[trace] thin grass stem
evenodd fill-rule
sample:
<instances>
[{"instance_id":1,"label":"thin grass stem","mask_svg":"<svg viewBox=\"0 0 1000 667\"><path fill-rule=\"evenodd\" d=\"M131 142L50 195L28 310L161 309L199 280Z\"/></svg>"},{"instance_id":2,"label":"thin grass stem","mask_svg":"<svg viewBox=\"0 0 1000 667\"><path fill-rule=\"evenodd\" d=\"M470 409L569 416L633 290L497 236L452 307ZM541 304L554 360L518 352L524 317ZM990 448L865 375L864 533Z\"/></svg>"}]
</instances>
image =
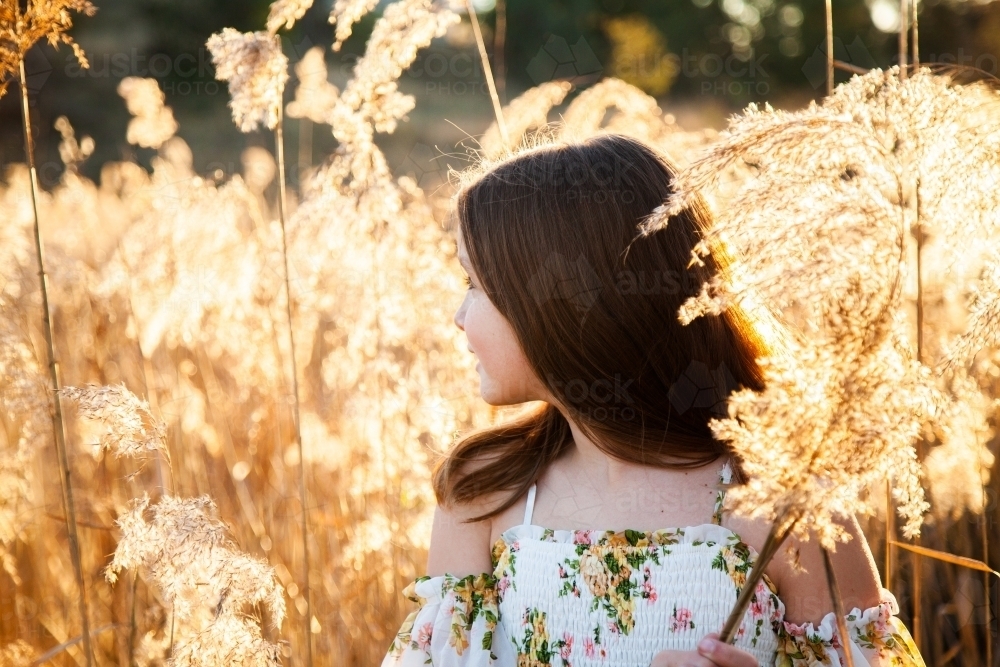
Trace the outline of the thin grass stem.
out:
<instances>
[{"instance_id":1,"label":"thin grass stem","mask_svg":"<svg viewBox=\"0 0 1000 667\"><path fill-rule=\"evenodd\" d=\"M908 45L907 41L908 7L907 0L900 0L899 8L900 22L900 26L898 36L898 52L899 76L901 80L905 80L907 72Z\"/></svg>"},{"instance_id":2,"label":"thin grass stem","mask_svg":"<svg viewBox=\"0 0 1000 667\"><path fill-rule=\"evenodd\" d=\"M831 0L825 0L825 15L826 23L825 27L826 33L827 69L827 96L832 95L834 86L834 69L833 36L832 5Z\"/></svg>"},{"instance_id":3,"label":"thin grass stem","mask_svg":"<svg viewBox=\"0 0 1000 667\"><path fill-rule=\"evenodd\" d=\"M923 363L924 359L924 343L923 336L924 308L922 270L922 258L924 242L920 203L920 178L918 174L915 180L913 189L915 212L915 219L913 227L916 244L916 279L917 283L916 306L916 356L918 362ZM921 616L922 612L922 562L918 553L913 553L913 563L912 589L913 601L913 639L919 650L922 644ZM922 461L925 454L923 437L917 440L917 458ZM914 540L915 544L919 545L920 539L918 535Z\"/></svg>"},{"instance_id":4,"label":"thin grass stem","mask_svg":"<svg viewBox=\"0 0 1000 667\"><path fill-rule=\"evenodd\" d=\"M294 401L294 429L299 458L299 491L302 516L301 524L303 557L303 593L306 603L305 626L306 666L313 667L312 645L312 620L310 582L310 563L308 545L308 521L306 479L305 470L306 462L301 434L300 409L300 398L291 303L292 299L287 245L286 222L286 190L284 144L283 139L283 110L279 104L278 117L275 129L276 153L278 168L278 207L282 245L282 251L286 297L286 312Z\"/></svg>"},{"instance_id":5,"label":"thin grass stem","mask_svg":"<svg viewBox=\"0 0 1000 667\"><path fill-rule=\"evenodd\" d=\"M136 619L136 597L138 573L133 571L131 598L131 603L129 629L127 653L128 665L131 667L134 665L134 659L135 637L137 628Z\"/></svg>"},{"instance_id":6,"label":"thin grass stem","mask_svg":"<svg viewBox=\"0 0 1000 667\"><path fill-rule=\"evenodd\" d=\"M854 663L851 648L851 642L846 623L842 598L834 570L829 550L821 547L823 556L827 582L833 606L840 642L844 652L846 667L854 667Z\"/></svg>"},{"instance_id":7,"label":"thin grass stem","mask_svg":"<svg viewBox=\"0 0 1000 667\"><path fill-rule=\"evenodd\" d=\"M40 231L38 203L38 184L34 153L24 59L20 57L19 64L22 120L26 157L29 168L33 215L33 224L42 300L43 326L48 356L48 366L52 391L52 426L60 472L60 479L70 552L79 591L79 609L81 617L81 634L87 667L93 666L93 653L90 635L86 589L83 574L70 472L66 450L64 424L60 400L60 386L53 340L43 246Z\"/></svg>"},{"instance_id":8,"label":"thin grass stem","mask_svg":"<svg viewBox=\"0 0 1000 667\"><path fill-rule=\"evenodd\" d=\"M991 609L991 596L990 573L983 572L984 605L984 624L986 635L986 664L993 667L993 639ZM980 523L981 537L983 544L983 561L989 568L989 541L988 520L989 516L987 494L985 485L981 485L983 497L983 511ZM982 462L980 458L980 468L982 468ZM979 478L983 479L982 471Z\"/></svg>"},{"instance_id":9,"label":"thin grass stem","mask_svg":"<svg viewBox=\"0 0 1000 667\"><path fill-rule=\"evenodd\" d=\"M785 519L773 524L758 556L748 574L746 580L735 605L726 621L720 634L720 641L730 643L734 641L738 629L746 610L754 596L757 585L762 578L766 567L777 551L796 525L797 519Z\"/></svg>"},{"instance_id":10,"label":"thin grass stem","mask_svg":"<svg viewBox=\"0 0 1000 667\"><path fill-rule=\"evenodd\" d=\"M477 16L471 0L466 0L466 5L478 46L497 121L502 141L505 149L509 149L509 138L494 80Z\"/></svg>"},{"instance_id":11,"label":"thin grass stem","mask_svg":"<svg viewBox=\"0 0 1000 667\"><path fill-rule=\"evenodd\" d=\"M893 511L891 489L891 481L886 479L885 487L886 499L885 551L885 563L884 567L885 587L891 590L892 582L892 551L894 535L894 528Z\"/></svg>"}]
</instances>

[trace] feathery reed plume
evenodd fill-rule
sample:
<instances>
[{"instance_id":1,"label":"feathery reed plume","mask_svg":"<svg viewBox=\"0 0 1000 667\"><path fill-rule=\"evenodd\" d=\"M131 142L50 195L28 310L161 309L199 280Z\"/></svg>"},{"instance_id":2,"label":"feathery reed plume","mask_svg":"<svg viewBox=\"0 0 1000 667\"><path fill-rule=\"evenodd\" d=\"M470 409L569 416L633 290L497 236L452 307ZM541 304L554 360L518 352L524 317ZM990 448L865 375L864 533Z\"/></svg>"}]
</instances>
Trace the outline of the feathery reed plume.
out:
<instances>
[{"instance_id":1,"label":"feathery reed plume","mask_svg":"<svg viewBox=\"0 0 1000 667\"><path fill-rule=\"evenodd\" d=\"M123 533L106 572L107 580L115 584L121 569L144 570L165 601L172 604L179 617L197 622L191 632L178 637L168 664L174 667L214 666L221 663L256 666L280 664L279 647L263 639L259 622L247 613L255 608L267 609L274 629L279 629L285 614L284 591L269 564L239 552L228 538L226 525L216 518L216 506L208 496L186 499L166 495L151 507L148 495L133 501L128 511L115 521ZM212 610L207 618L196 618L204 610Z\"/></svg>"},{"instance_id":2,"label":"feathery reed plume","mask_svg":"<svg viewBox=\"0 0 1000 667\"><path fill-rule=\"evenodd\" d=\"M361 19L364 15L373 10L378 3L377 0L335 0L328 19L328 23L335 26L335 40L332 46L333 51L339 51L343 43L351 36L354 24Z\"/></svg>"},{"instance_id":3,"label":"feathery reed plume","mask_svg":"<svg viewBox=\"0 0 1000 667\"><path fill-rule=\"evenodd\" d=\"M64 42L71 47L81 67L88 68L88 61L81 47L73 41L67 33L72 26L71 10L90 16L97 10L89 0L28 0L26 8L22 11L19 0L3 0L0 4L0 98L5 93L7 85L18 75L23 59L28 51L35 43L44 37L52 47ZM23 70L20 75L23 82Z\"/></svg>"},{"instance_id":4,"label":"feathery reed plume","mask_svg":"<svg viewBox=\"0 0 1000 667\"><path fill-rule=\"evenodd\" d=\"M553 108L561 104L573 86L567 81L546 82L526 91L505 106L502 114L510 132L506 146L501 140L497 122L492 122L480 140L479 158L489 161L497 160L506 152L524 145L533 145L551 139L577 141L601 133L619 133L638 138L665 151L679 164L684 164L718 134L712 129L689 132L678 127L672 114L663 114L655 99L636 87L619 79L606 78L582 91L567 107L559 121L548 122L548 118ZM529 131L538 129L536 136L529 136Z\"/></svg>"},{"instance_id":5,"label":"feathery reed plume","mask_svg":"<svg viewBox=\"0 0 1000 667\"><path fill-rule=\"evenodd\" d=\"M345 113L355 113L362 122L371 123L375 132L393 133L398 121L415 106L414 97L399 93L397 80L416 57L417 51L430 43L433 38L442 36L450 25L460 20L453 11L437 8L431 0L399 0L388 5L374 26L363 56L355 65L353 77L341 94L342 104L337 107L336 119L341 120ZM335 136L341 140L334 123ZM345 135L345 141L351 141L353 137Z\"/></svg>"},{"instance_id":6,"label":"feathery reed plume","mask_svg":"<svg viewBox=\"0 0 1000 667\"><path fill-rule=\"evenodd\" d=\"M933 501L932 507L936 515L957 520L964 511L980 514L986 511L983 489L989 482L989 472L996 458L986 445L993 438L994 430L989 426L988 418L996 409L1000 400L986 396L974 378L960 370L943 380L948 394L952 397L933 426L934 434L933 439L941 443L931 447L924 462L924 466Z\"/></svg>"},{"instance_id":7,"label":"feathery reed plume","mask_svg":"<svg viewBox=\"0 0 1000 667\"><path fill-rule=\"evenodd\" d=\"M79 415L83 418L99 422L106 428L98 443L102 451L112 450L116 457L126 456L140 459L150 452L159 452L169 460L169 453L165 445L166 425L151 413L147 402L138 398L122 384L108 386L88 385L80 387L67 386L60 390L61 396L77 403Z\"/></svg>"},{"instance_id":8,"label":"feathery reed plume","mask_svg":"<svg viewBox=\"0 0 1000 667\"><path fill-rule=\"evenodd\" d=\"M355 65L352 78L340 93L326 122L332 126L333 134L340 145L332 158L317 175L313 184L306 184L304 194L333 194L328 187L340 192L347 190L352 197L367 200L366 205L387 213L370 211L370 215L351 216L358 220L377 220L399 209L400 199L384 156L372 140L376 132L393 133L400 119L415 107L415 99L398 91L398 79L415 58L418 50L428 45L434 38L444 35L448 27L461 19L453 11L439 8L430 0L398 0L387 6L381 17L376 21L362 57ZM313 205L322 205L317 198Z\"/></svg>"},{"instance_id":9,"label":"feathery reed plume","mask_svg":"<svg viewBox=\"0 0 1000 667\"><path fill-rule=\"evenodd\" d=\"M289 117L309 120L315 123L325 124L329 123L330 116L338 100L339 90L327 81L327 70L322 47L315 46L310 48L295 67L295 71L299 83L295 92L295 99L287 105L286 112Z\"/></svg>"},{"instance_id":10,"label":"feathery reed plume","mask_svg":"<svg viewBox=\"0 0 1000 667\"><path fill-rule=\"evenodd\" d=\"M229 82L230 105L235 123L244 132L250 132L262 125L273 130L278 122L282 106L282 96L287 77L287 57L282 53L279 38L265 31L243 33L231 28L224 28L221 32L211 35L206 43L216 69L216 78Z\"/></svg>"},{"instance_id":11,"label":"feathery reed plume","mask_svg":"<svg viewBox=\"0 0 1000 667\"><path fill-rule=\"evenodd\" d=\"M30 644L22 640L17 640L13 642L0 647L0 667L26 667L32 664L35 657L35 655Z\"/></svg>"},{"instance_id":12,"label":"feathery reed plume","mask_svg":"<svg viewBox=\"0 0 1000 667\"><path fill-rule=\"evenodd\" d=\"M158 148L175 134L178 127L170 107L164 106L165 97L156 79L130 76L121 80L117 89L118 94L125 99L128 110L133 117L127 128L127 141L132 144L150 148Z\"/></svg>"},{"instance_id":13,"label":"feathery reed plume","mask_svg":"<svg viewBox=\"0 0 1000 667\"><path fill-rule=\"evenodd\" d=\"M567 81L550 81L529 89L503 107L501 114L507 126L507 139L503 140L497 121L492 122L480 140L481 154L488 159L496 159L517 148L526 132L532 129L545 127L550 110L561 103L572 88L572 84Z\"/></svg>"},{"instance_id":14,"label":"feathery reed plume","mask_svg":"<svg viewBox=\"0 0 1000 667\"><path fill-rule=\"evenodd\" d=\"M22 514L30 499L30 484L34 480L30 464L35 454L51 436L50 401L46 378L32 348L30 339L18 324L16 314L4 298L0 296L0 373L0 421L6 447L0 450L0 564L16 584L20 582L12 547L24 529ZM6 270L3 275L12 275Z\"/></svg>"},{"instance_id":15,"label":"feathery reed plume","mask_svg":"<svg viewBox=\"0 0 1000 667\"><path fill-rule=\"evenodd\" d=\"M606 78L583 91L569 104L562 119L560 136L566 138L581 138L603 132L621 133L638 138L660 148L679 164L685 164L700 150L716 137L716 131L709 129L688 132L680 127L672 114L664 114L655 99L635 86L616 78Z\"/></svg>"},{"instance_id":16,"label":"feathery reed plume","mask_svg":"<svg viewBox=\"0 0 1000 667\"><path fill-rule=\"evenodd\" d=\"M864 491L891 474L905 536L917 536L924 509L919 466L910 444L947 401L929 368L911 358L904 292L906 236L916 224L936 232L944 254L956 256L959 233L973 231L987 249L996 244L997 194L994 187L1000 166L983 159L1000 146L999 97L980 83L961 87L924 69L904 81L896 68L855 77L822 103L798 112L760 111L752 104L742 116L734 118L718 143L679 175L674 196L646 226L647 232L660 228L723 169L741 160L754 169L753 177L717 219L714 229L693 255L693 262L714 245L736 248L741 259L731 272L717 276L682 307L678 317L685 322L705 313L717 313L734 301L775 305L812 340L791 344L787 358L765 359L766 390L759 395L745 390L731 397L729 419L714 420L712 430L745 458L750 482L733 493L736 508L775 521L791 517L799 522L794 531L806 539L812 530L827 550L846 535L833 519L875 509ZM942 175L916 179L922 190L907 189L906 173ZM920 196L920 219L911 221L909 201Z\"/></svg>"},{"instance_id":17,"label":"feathery reed plume","mask_svg":"<svg viewBox=\"0 0 1000 667\"><path fill-rule=\"evenodd\" d=\"M271 5L266 23L266 27L268 32L275 35L281 28L291 29L294 25L296 21L302 18L306 12L313 4L313 0L275 0Z\"/></svg>"},{"instance_id":18,"label":"feathery reed plume","mask_svg":"<svg viewBox=\"0 0 1000 667\"><path fill-rule=\"evenodd\" d=\"M76 172L79 165L91 155L95 147L95 143L91 137L85 136L78 142L73 128L66 116L59 116L54 124L55 129L60 133L62 139L59 145L60 158L70 172Z\"/></svg>"}]
</instances>

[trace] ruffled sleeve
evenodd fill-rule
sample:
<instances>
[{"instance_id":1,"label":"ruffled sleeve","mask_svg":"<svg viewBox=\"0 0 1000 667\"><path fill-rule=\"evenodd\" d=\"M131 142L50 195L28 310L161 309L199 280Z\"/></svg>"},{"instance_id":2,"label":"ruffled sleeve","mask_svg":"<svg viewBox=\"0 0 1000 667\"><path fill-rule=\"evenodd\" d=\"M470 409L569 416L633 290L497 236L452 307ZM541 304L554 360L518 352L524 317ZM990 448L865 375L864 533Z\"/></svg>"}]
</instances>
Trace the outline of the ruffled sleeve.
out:
<instances>
[{"instance_id":1,"label":"ruffled sleeve","mask_svg":"<svg viewBox=\"0 0 1000 667\"><path fill-rule=\"evenodd\" d=\"M503 634L502 626L498 623L499 617L496 579L492 574L484 573L457 578L449 574L434 577L424 576L418 578L404 589L404 595L420 606L405 619L382 662L382 667L413 667L431 665L435 667L509 667L516 663L511 642Z\"/></svg>"},{"instance_id":2,"label":"ruffled sleeve","mask_svg":"<svg viewBox=\"0 0 1000 667\"><path fill-rule=\"evenodd\" d=\"M855 608L845 617L848 634L847 650L851 651L855 667L925 667L925 664L904 624L896 616L899 611L895 597L887 590L882 588L881 603L877 606L862 610ZM835 616L831 611L823 618L818 628L811 623L801 625L785 622L778 628L779 646L775 667L807 667L818 664L833 667L843 667L847 664L844 655L845 650L837 631Z\"/></svg>"}]
</instances>

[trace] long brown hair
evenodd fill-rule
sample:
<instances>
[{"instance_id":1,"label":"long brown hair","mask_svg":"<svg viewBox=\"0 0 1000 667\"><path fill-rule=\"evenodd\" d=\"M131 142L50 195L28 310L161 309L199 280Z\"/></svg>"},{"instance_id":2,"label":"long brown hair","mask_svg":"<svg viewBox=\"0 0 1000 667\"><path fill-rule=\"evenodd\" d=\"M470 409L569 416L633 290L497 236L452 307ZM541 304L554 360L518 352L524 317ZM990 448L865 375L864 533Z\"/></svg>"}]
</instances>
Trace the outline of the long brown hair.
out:
<instances>
[{"instance_id":1,"label":"long brown hair","mask_svg":"<svg viewBox=\"0 0 1000 667\"><path fill-rule=\"evenodd\" d=\"M534 373L600 449L615 459L666 468L701 467L730 452L725 443L714 439L706 422L725 413L725 399L735 388L763 389L762 373L756 359L769 351L742 309L733 305L720 316L699 317L686 326L677 321L678 307L729 261L717 250L688 269L692 252L711 222L709 209L700 198L652 235L641 236L637 226L669 197L676 168L667 157L634 138L606 133L578 143L561 142L527 148L492 165L461 186L456 196L458 222L472 265L488 298L509 322ZM467 433L434 468L433 485L439 503L466 502L491 492L511 491L505 502L472 520L489 519L511 506L573 442L569 424L558 408L545 402L506 421ZM466 463L480 463L471 471Z\"/></svg>"}]
</instances>

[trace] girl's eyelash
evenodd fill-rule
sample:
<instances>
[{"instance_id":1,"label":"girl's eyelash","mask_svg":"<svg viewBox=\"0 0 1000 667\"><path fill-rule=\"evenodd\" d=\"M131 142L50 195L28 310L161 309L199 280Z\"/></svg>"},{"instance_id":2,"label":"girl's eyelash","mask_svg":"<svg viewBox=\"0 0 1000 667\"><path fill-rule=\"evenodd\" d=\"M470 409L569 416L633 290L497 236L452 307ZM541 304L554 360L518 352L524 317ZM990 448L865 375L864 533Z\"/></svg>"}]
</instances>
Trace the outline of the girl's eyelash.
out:
<instances>
[{"instance_id":1,"label":"girl's eyelash","mask_svg":"<svg viewBox=\"0 0 1000 667\"><path fill-rule=\"evenodd\" d=\"M465 282L469 289L470 288L471 289L473 287L471 279L467 275L465 278Z\"/></svg>"}]
</instances>

